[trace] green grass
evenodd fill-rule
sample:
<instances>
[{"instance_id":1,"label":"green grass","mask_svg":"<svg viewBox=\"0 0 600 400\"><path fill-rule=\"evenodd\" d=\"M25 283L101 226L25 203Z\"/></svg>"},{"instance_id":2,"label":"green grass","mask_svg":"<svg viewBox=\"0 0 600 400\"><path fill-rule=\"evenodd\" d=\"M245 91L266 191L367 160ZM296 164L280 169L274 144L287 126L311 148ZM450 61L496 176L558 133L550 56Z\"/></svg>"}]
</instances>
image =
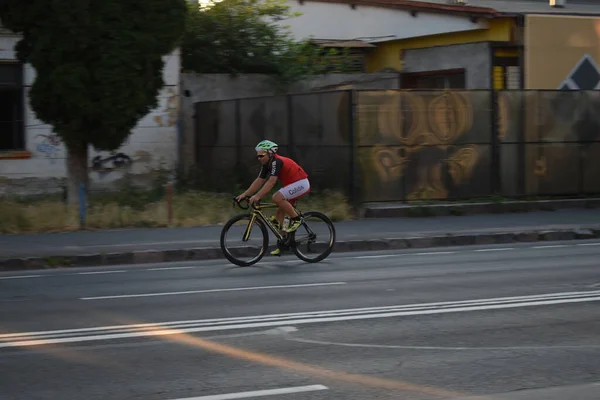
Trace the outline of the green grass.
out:
<instances>
[{"instance_id":1,"label":"green grass","mask_svg":"<svg viewBox=\"0 0 600 400\"><path fill-rule=\"evenodd\" d=\"M151 228L156 227L186 227L216 225L224 224L231 216L244 211L232 206L232 194L209 193L198 191L190 191L173 195L173 217L170 225L168 219L168 209L164 194L157 191L129 191L125 190L112 194L105 193L96 195L91 194L86 219L86 229L128 228L137 227ZM4 200L0 202L0 234L56 232L79 230L79 206L68 206L59 198L51 198L31 200ZM299 201L298 206L303 211L313 210L323 212L334 221L352 219L352 209L344 195L331 191L325 191L317 194L310 194ZM263 202L271 202L270 195L264 198Z\"/></svg>"}]
</instances>

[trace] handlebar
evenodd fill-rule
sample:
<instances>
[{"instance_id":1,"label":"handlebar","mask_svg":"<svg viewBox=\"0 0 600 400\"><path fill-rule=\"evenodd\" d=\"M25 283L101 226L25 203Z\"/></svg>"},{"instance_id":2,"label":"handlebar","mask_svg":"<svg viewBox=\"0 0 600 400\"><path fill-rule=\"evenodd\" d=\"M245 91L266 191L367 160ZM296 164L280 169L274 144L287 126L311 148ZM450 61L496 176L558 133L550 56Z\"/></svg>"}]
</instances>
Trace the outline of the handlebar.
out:
<instances>
[{"instance_id":1,"label":"handlebar","mask_svg":"<svg viewBox=\"0 0 600 400\"><path fill-rule=\"evenodd\" d=\"M252 205L250 205L249 201L250 197L248 196L238 202L235 196L233 199L233 207L237 206L241 208L243 210L249 210L247 209L251 208L254 210L261 210L267 208L274 208L278 206L274 203L262 203L262 201L260 201L256 204ZM247 203L244 207L241 203L243 202Z\"/></svg>"},{"instance_id":2,"label":"handlebar","mask_svg":"<svg viewBox=\"0 0 600 400\"><path fill-rule=\"evenodd\" d=\"M257 207L253 205L250 205L249 201L250 197L246 196L241 201L237 201L237 199L235 196L233 199L233 207L237 206L236 205L242 209L242 210L246 210L250 208L251 206L253 209L257 209ZM246 206L242 206L241 202L245 202L246 204Z\"/></svg>"}]
</instances>

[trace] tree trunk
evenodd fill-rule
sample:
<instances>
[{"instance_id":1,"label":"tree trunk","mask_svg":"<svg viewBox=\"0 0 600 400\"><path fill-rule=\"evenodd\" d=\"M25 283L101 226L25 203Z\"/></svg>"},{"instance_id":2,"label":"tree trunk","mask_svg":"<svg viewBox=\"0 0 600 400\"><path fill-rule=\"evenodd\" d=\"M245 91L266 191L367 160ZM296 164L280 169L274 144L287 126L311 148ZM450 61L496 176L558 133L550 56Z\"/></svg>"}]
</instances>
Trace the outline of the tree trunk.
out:
<instances>
[{"instance_id":1,"label":"tree trunk","mask_svg":"<svg viewBox=\"0 0 600 400\"><path fill-rule=\"evenodd\" d=\"M80 185L84 183L85 191L85 196L87 200L89 178L88 180L88 144L81 142L68 147L67 164L67 171L68 181L67 186L68 192L68 204L74 206L79 204L80 192Z\"/></svg>"}]
</instances>

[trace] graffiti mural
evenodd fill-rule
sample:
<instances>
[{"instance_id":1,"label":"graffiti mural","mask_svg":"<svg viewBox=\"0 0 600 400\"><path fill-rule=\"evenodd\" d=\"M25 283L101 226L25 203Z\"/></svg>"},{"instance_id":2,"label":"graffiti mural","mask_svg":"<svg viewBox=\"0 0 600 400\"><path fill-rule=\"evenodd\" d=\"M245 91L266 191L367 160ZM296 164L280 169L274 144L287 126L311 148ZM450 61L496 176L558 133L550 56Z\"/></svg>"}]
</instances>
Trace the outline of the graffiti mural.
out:
<instances>
[{"instance_id":1,"label":"graffiti mural","mask_svg":"<svg viewBox=\"0 0 600 400\"><path fill-rule=\"evenodd\" d=\"M52 164L56 163L56 160L61 157L62 148L62 144L60 138L55 134L39 134L34 137L38 143L35 148L36 148L37 153L46 158L49 159Z\"/></svg>"},{"instance_id":2,"label":"graffiti mural","mask_svg":"<svg viewBox=\"0 0 600 400\"><path fill-rule=\"evenodd\" d=\"M489 162L491 131L490 124L476 122L475 116L483 112L489 114L490 101L487 92L431 92L391 91L387 92L359 92L357 113L359 121L358 136L359 158L365 190L363 196L368 201L381 201L402 198L409 200L444 199L455 197L465 190L483 195L489 191L489 178L475 172Z\"/></svg>"},{"instance_id":3,"label":"graffiti mural","mask_svg":"<svg viewBox=\"0 0 600 400\"><path fill-rule=\"evenodd\" d=\"M130 165L132 161L130 157L123 153L118 153L103 157L99 155L95 156L92 160L92 164L91 168L95 171L111 171L117 169Z\"/></svg>"},{"instance_id":4,"label":"graffiti mural","mask_svg":"<svg viewBox=\"0 0 600 400\"><path fill-rule=\"evenodd\" d=\"M149 152L143 151L136 151L134 157L131 157L123 152L113 152L109 154L101 154L97 155L91 159L90 169L97 173L98 178L104 178L108 176L112 178L117 178L123 175L118 173L116 177L115 173L120 172L122 173L131 171L131 167L136 163L149 163L152 158Z\"/></svg>"},{"instance_id":5,"label":"graffiti mural","mask_svg":"<svg viewBox=\"0 0 600 400\"><path fill-rule=\"evenodd\" d=\"M522 158L521 162L524 175L520 191L527 195L553 195L595 193L600 192L600 182L597 178L600 174L600 116L597 111L600 106L600 91L560 91L510 91L500 93L510 114L507 123L511 128L502 139L502 152L510 152L515 162ZM512 168L508 159L502 169ZM515 150L520 147L521 157Z\"/></svg>"}]
</instances>

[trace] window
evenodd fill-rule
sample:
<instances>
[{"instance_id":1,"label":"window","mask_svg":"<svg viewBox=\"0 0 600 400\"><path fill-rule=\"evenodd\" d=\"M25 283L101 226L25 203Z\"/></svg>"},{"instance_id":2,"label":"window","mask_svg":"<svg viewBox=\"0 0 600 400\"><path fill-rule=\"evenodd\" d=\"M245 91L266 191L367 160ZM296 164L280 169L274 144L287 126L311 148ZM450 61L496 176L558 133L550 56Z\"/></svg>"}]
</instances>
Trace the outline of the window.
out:
<instances>
[{"instance_id":1,"label":"window","mask_svg":"<svg viewBox=\"0 0 600 400\"><path fill-rule=\"evenodd\" d=\"M465 70L461 69L462 70L433 71L414 73L403 73L401 79L402 81L401 88L406 89L465 89L466 87Z\"/></svg>"},{"instance_id":2,"label":"window","mask_svg":"<svg viewBox=\"0 0 600 400\"><path fill-rule=\"evenodd\" d=\"M339 52L343 52L348 50L348 56L344 57L344 61L348 61L346 73L365 73L365 52L363 48L328 47L323 50L327 51L331 49L335 49ZM325 69L327 73L334 73L337 71L335 63L326 67ZM337 57L341 59L343 57Z\"/></svg>"},{"instance_id":3,"label":"window","mask_svg":"<svg viewBox=\"0 0 600 400\"><path fill-rule=\"evenodd\" d=\"M23 69L20 63L0 63L0 151L22 150L25 148L24 135L23 106L24 102L23 95L22 73Z\"/></svg>"}]
</instances>

